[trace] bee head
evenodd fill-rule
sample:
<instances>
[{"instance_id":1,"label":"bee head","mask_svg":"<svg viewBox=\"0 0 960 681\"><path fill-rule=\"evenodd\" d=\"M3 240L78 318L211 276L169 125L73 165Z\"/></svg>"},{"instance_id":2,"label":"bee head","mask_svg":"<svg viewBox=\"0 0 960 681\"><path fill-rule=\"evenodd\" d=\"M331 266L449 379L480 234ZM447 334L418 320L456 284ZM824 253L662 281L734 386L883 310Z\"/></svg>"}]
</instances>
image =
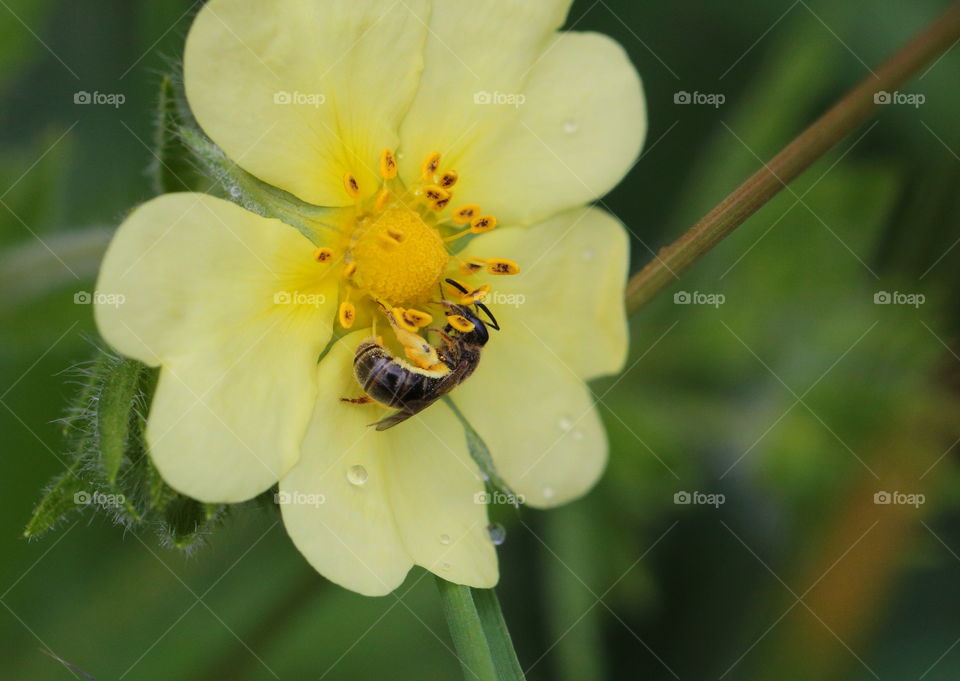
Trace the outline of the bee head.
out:
<instances>
[{"instance_id":1,"label":"bee head","mask_svg":"<svg viewBox=\"0 0 960 681\"><path fill-rule=\"evenodd\" d=\"M445 332L455 335L465 343L480 346L485 345L489 339L488 325L496 329L500 328L480 318L477 313L471 307L454 303L443 301L448 321ZM457 326L465 326L464 321L473 327L465 331Z\"/></svg>"}]
</instances>

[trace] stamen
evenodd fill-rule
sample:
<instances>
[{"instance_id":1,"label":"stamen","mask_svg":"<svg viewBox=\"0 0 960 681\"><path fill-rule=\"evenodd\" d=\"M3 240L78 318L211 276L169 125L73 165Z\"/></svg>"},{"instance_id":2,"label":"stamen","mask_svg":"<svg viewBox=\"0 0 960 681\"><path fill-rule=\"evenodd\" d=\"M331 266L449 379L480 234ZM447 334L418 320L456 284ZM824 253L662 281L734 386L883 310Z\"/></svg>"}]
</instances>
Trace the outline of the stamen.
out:
<instances>
[{"instance_id":1,"label":"stamen","mask_svg":"<svg viewBox=\"0 0 960 681\"><path fill-rule=\"evenodd\" d=\"M351 328L355 319L356 310L354 305L348 301L342 301L339 307L338 317L340 325L344 328L347 329Z\"/></svg>"},{"instance_id":2,"label":"stamen","mask_svg":"<svg viewBox=\"0 0 960 681\"><path fill-rule=\"evenodd\" d=\"M343 177L343 182L345 190L350 197L355 199L359 197L360 193L360 189L359 184L355 177L350 173L346 173Z\"/></svg>"},{"instance_id":3,"label":"stamen","mask_svg":"<svg viewBox=\"0 0 960 681\"><path fill-rule=\"evenodd\" d=\"M378 194L375 200L374 208L378 212L382 212L386 207L388 203L391 196L391 192L387 189L382 189Z\"/></svg>"},{"instance_id":4,"label":"stamen","mask_svg":"<svg viewBox=\"0 0 960 681\"><path fill-rule=\"evenodd\" d=\"M344 268L342 275L343 277L348 278L352 277L357 270L357 266L356 262L349 262Z\"/></svg>"},{"instance_id":5,"label":"stamen","mask_svg":"<svg viewBox=\"0 0 960 681\"><path fill-rule=\"evenodd\" d=\"M462 287L462 291L452 284L447 284L453 294L459 296L458 301L460 305L470 305L485 299L491 290L490 284L484 284L478 287L472 289L464 283L456 280L450 280ZM467 293L463 293L464 289Z\"/></svg>"},{"instance_id":6,"label":"stamen","mask_svg":"<svg viewBox=\"0 0 960 681\"><path fill-rule=\"evenodd\" d=\"M474 274L487 267L488 261L484 259L474 257L466 260L461 263L460 268L461 273L468 275Z\"/></svg>"},{"instance_id":7,"label":"stamen","mask_svg":"<svg viewBox=\"0 0 960 681\"><path fill-rule=\"evenodd\" d=\"M448 204L451 197L451 193L438 185L426 185L422 191L424 196L430 204L433 209L437 211L441 210Z\"/></svg>"},{"instance_id":8,"label":"stamen","mask_svg":"<svg viewBox=\"0 0 960 681\"><path fill-rule=\"evenodd\" d=\"M435 174L439 166L441 156L439 152L433 152L427 156L421 167L421 173L422 179L426 182L433 182Z\"/></svg>"},{"instance_id":9,"label":"stamen","mask_svg":"<svg viewBox=\"0 0 960 681\"><path fill-rule=\"evenodd\" d=\"M328 263L332 259L334 254L333 250L327 247L319 247L313 252L312 256L315 262L323 264Z\"/></svg>"},{"instance_id":10,"label":"stamen","mask_svg":"<svg viewBox=\"0 0 960 681\"><path fill-rule=\"evenodd\" d=\"M444 172L438 183L442 187L448 189L454 186L458 180L459 176L457 172L453 170L449 170Z\"/></svg>"},{"instance_id":11,"label":"stamen","mask_svg":"<svg viewBox=\"0 0 960 681\"><path fill-rule=\"evenodd\" d=\"M474 330L475 324L461 315L447 315L446 319L449 325L458 331L466 333Z\"/></svg>"},{"instance_id":12,"label":"stamen","mask_svg":"<svg viewBox=\"0 0 960 681\"><path fill-rule=\"evenodd\" d=\"M497 219L492 215L485 215L473 219L471 222L471 226L469 231L475 234L479 234L493 230L497 225Z\"/></svg>"},{"instance_id":13,"label":"stamen","mask_svg":"<svg viewBox=\"0 0 960 681\"><path fill-rule=\"evenodd\" d=\"M408 320L405 315L406 309L399 307L392 307L389 314L391 322L402 329L411 333L416 333L418 329L417 325Z\"/></svg>"},{"instance_id":14,"label":"stamen","mask_svg":"<svg viewBox=\"0 0 960 681\"><path fill-rule=\"evenodd\" d=\"M507 259L499 258L492 258L487 261L487 273L494 275L514 275L520 273L520 266L515 262Z\"/></svg>"},{"instance_id":15,"label":"stamen","mask_svg":"<svg viewBox=\"0 0 960 681\"><path fill-rule=\"evenodd\" d=\"M433 320L432 316L425 312L411 308L404 310L402 316L407 323L408 323L418 329L429 325Z\"/></svg>"},{"instance_id":16,"label":"stamen","mask_svg":"<svg viewBox=\"0 0 960 681\"><path fill-rule=\"evenodd\" d=\"M476 204L466 204L454 210L452 217L453 221L458 224L465 224L469 223L479 214L480 206Z\"/></svg>"},{"instance_id":17,"label":"stamen","mask_svg":"<svg viewBox=\"0 0 960 681\"><path fill-rule=\"evenodd\" d=\"M396 160L391 150L385 148L381 153L379 166L380 174L384 179L392 179L396 177L398 172Z\"/></svg>"}]
</instances>

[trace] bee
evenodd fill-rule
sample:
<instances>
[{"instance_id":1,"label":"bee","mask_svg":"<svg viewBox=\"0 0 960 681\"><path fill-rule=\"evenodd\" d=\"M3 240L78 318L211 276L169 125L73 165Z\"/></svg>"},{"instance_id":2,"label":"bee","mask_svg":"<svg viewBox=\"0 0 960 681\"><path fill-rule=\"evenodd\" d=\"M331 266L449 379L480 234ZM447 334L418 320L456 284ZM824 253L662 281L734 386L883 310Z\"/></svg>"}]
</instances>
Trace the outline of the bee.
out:
<instances>
[{"instance_id":1,"label":"bee","mask_svg":"<svg viewBox=\"0 0 960 681\"><path fill-rule=\"evenodd\" d=\"M461 317L459 326L472 327L465 331L459 330L448 322L442 330L435 329L444 345L424 348L429 351L435 351L439 361L434 366L424 369L394 356L374 338L365 340L357 347L354 358L354 375L366 396L358 399L342 398L346 401L361 404L372 400L398 410L372 424L379 431L393 427L425 409L469 378L479 364L482 349L489 339L488 327L499 331L499 325L488 308L480 302L475 303L476 312L467 305L455 304L445 300L440 303L445 307L447 317ZM477 315L482 310L490 320L485 321ZM452 280L446 280L449 284L468 293Z\"/></svg>"}]
</instances>

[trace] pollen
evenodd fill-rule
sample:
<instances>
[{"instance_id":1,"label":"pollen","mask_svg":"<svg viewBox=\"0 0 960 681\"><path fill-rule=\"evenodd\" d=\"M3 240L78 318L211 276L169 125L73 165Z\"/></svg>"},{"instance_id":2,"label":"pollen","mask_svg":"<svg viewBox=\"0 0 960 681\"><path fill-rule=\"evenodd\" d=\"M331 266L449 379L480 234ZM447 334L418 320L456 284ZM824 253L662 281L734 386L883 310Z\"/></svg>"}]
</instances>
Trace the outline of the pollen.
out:
<instances>
[{"instance_id":1,"label":"pollen","mask_svg":"<svg viewBox=\"0 0 960 681\"><path fill-rule=\"evenodd\" d=\"M344 187L347 193L350 197L355 199L359 197L360 193L360 189L359 184L355 177L350 173L346 173L343 178Z\"/></svg>"},{"instance_id":2,"label":"pollen","mask_svg":"<svg viewBox=\"0 0 960 681\"><path fill-rule=\"evenodd\" d=\"M448 315L446 318L451 327L463 333L466 333L474 330L475 326L473 322L460 315Z\"/></svg>"},{"instance_id":3,"label":"pollen","mask_svg":"<svg viewBox=\"0 0 960 681\"><path fill-rule=\"evenodd\" d=\"M502 258L491 258L486 263L486 268L488 273L494 275L514 275L520 273L520 267L516 262Z\"/></svg>"},{"instance_id":4,"label":"pollen","mask_svg":"<svg viewBox=\"0 0 960 681\"><path fill-rule=\"evenodd\" d=\"M354 305L348 301L345 301L340 304L338 314L338 319L341 326L346 329L351 328L355 319L356 313L356 309Z\"/></svg>"},{"instance_id":5,"label":"pollen","mask_svg":"<svg viewBox=\"0 0 960 681\"><path fill-rule=\"evenodd\" d=\"M328 263L332 260L334 254L333 250L327 247L319 247L313 253L313 258L315 262L323 264Z\"/></svg>"},{"instance_id":6,"label":"pollen","mask_svg":"<svg viewBox=\"0 0 960 681\"><path fill-rule=\"evenodd\" d=\"M372 218L371 222L358 226L348 253L351 263L356 265L352 280L355 286L375 299L384 301L392 305L404 305L427 301L435 294L450 257L436 229L427 225L418 212L398 207L389 209Z\"/></svg>"}]
</instances>

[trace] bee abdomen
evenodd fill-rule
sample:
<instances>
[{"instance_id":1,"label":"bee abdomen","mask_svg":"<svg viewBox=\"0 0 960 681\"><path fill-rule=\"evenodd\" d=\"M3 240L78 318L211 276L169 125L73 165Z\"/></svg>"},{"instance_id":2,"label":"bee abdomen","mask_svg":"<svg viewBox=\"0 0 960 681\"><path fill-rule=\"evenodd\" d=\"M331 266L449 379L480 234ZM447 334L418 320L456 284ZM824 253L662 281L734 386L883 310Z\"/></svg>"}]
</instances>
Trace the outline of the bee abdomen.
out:
<instances>
[{"instance_id":1,"label":"bee abdomen","mask_svg":"<svg viewBox=\"0 0 960 681\"><path fill-rule=\"evenodd\" d=\"M405 409L411 404L425 399L430 395L433 384L437 379L411 371L396 361L385 348L368 339L358 346L354 360L354 371L358 382L368 395L382 404L399 409Z\"/></svg>"}]
</instances>

